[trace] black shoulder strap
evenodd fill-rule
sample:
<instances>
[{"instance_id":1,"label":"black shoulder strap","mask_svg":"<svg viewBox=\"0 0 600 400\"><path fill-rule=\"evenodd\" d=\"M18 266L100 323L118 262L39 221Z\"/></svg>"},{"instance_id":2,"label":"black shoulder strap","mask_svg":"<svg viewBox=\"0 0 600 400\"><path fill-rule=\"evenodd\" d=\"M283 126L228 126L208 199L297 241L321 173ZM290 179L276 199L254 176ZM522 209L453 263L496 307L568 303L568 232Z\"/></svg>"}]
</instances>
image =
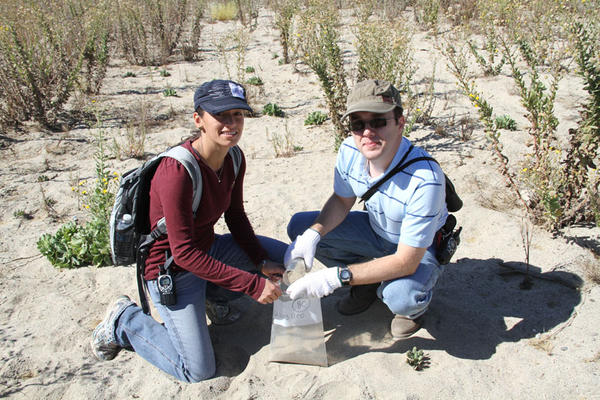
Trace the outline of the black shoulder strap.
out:
<instances>
[{"instance_id":1,"label":"black shoulder strap","mask_svg":"<svg viewBox=\"0 0 600 400\"><path fill-rule=\"evenodd\" d=\"M403 157L393 169L389 171L386 175L365 192L361 197L360 202L366 202L376 192L379 187L393 176L400 172L407 167L412 164L419 161L428 160L432 161L437 162L434 158L430 157L417 157L410 160L405 163L404 162L408 155L414 147L411 143L411 145Z\"/></svg>"}]
</instances>

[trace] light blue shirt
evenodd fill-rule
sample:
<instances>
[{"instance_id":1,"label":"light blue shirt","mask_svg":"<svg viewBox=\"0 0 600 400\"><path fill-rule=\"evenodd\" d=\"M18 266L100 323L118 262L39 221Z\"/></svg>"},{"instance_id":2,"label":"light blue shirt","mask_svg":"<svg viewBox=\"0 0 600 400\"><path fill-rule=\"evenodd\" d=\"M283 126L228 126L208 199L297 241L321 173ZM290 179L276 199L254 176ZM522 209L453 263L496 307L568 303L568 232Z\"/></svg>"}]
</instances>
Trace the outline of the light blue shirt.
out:
<instances>
[{"instance_id":1,"label":"light blue shirt","mask_svg":"<svg viewBox=\"0 0 600 400\"><path fill-rule=\"evenodd\" d=\"M427 160L415 162L383 183L366 203L371 228L381 237L392 243L400 243L419 248L427 248L432 244L435 234L444 224L448 214L445 201L445 178L442 170L437 163ZM396 155L384 173L375 179L370 177L367 168L367 161L357 148L352 137L348 137L342 144L338 153L334 176L334 192L341 197L359 197L397 165L411 145L409 139L403 138ZM430 156L427 152L418 147L414 147L404 162L417 157Z\"/></svg>"}]
</instances>

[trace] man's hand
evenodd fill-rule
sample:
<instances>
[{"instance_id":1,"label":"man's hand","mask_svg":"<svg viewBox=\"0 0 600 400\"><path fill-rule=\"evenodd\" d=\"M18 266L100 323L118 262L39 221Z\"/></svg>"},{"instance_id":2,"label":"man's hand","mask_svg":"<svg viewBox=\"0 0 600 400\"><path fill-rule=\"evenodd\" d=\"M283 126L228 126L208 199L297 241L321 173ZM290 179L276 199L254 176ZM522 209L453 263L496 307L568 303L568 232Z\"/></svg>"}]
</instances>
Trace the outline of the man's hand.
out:
<instances>
[{"instance_id":1,"label":"man's hand","mask_svg":"<svg viewBox=\"0 0 600 400\"><path fill-rule=\"evenodd\" d=\"M274 282L278 282L282 278L284 271L285 273L285 268L280 264L270 260L266 260L266 261L261 267L260 272L264 275L270 280Z\"/></svg>"},{"instance_id":2,"label":"man's hand","mask_svg":"<svg viewBox=\"0 0 600 400\"><path fill-rule=\"evenodd\" d=\"M262 304L268 304L273 302L282 295L282 291L280 287L267 279L265 286L260 296L257 301Z\"/></svg>"},{"instance_id":3,"label":"man's hand","mask_svg":"<svg viewBox=\"0 0 600 400\"><path fill-rule=\"evenodd\" d=\"M290 296L292 300L302 297L316 297L320 298L333 293L333 291L342 286L342 284L338 276L338 267L333 268L328 268L311 273L308 274L291 284L286 291Z\"/></svg>"},{"instance_id":4,"label":"man's hand","mask_svg":"<svg viewBox=\"0 0 600 400\"><path fill-rule=\"evenodd\" d=\"M320 235L316 230L309 228L302 234L297 237L287 248L284 258L284 264L287 265L295 258L302 258L304 259L307 271L308 271L312 268L317 245L321 239Z\"/></svg>"}]
</instances>

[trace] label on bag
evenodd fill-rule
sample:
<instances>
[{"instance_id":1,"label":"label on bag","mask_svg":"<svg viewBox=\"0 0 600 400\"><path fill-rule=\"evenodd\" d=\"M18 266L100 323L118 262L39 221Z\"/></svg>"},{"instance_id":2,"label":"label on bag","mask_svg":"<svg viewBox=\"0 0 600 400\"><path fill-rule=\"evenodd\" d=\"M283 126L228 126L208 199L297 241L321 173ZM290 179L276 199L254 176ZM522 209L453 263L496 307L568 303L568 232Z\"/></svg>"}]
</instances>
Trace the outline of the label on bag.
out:
<instances>
[{"instance_id":1,"label":"label on bag","mask_svg":"<svg viewBox=\"0 0 600 400\"><path fill-rule=\"evenodd\" d=\"M283 296L274 302L273 309L273 324L279 325L285 327L302 326L320 323L322 322L322 317L320 299L315 297L305 298L300 298L293 300L289 299L282 299Z\"/></svg>"}]
</instances>

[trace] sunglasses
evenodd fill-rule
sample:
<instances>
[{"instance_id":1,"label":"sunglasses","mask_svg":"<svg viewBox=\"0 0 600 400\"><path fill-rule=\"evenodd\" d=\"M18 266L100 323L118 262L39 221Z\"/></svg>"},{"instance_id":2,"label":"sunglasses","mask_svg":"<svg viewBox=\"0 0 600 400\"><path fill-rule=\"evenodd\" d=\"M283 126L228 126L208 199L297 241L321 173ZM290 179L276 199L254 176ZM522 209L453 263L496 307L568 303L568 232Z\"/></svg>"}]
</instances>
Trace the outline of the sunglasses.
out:
<instances>
[{"instance_id":1,"label":"sunglasses","mask_svg":"<svg viewBox=\"0 0 600 400\"><path fill-rule=\"evenodd\" d=\"M396 120L396 118L387 118L377 117L379 118L374 118L370 120L366 121L358 119L352 120L349 121L349 127L351 131L356 132L361 132L365 130L367 126L371 129L377 129L382 128L386 126L388 120Z\"/></svg>"}]
</instances>

